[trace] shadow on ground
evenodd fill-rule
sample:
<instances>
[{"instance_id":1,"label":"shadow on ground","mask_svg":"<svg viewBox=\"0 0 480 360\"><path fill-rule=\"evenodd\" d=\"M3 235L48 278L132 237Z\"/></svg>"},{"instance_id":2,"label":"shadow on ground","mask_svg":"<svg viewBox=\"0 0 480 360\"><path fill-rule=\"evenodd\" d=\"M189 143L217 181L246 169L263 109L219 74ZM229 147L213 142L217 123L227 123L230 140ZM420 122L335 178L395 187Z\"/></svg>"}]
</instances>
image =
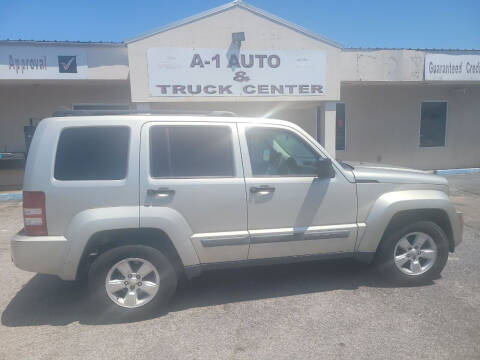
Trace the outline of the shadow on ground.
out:
<instances>
[{"instance_id":1,"label":"shadow on ground","mask_svg":"<svg viewBox=\"0 0 480 360\"><path fill-rule=\"evenodd\" d=\"M350 260L330 261L283 265L265 266L252 268L221 270L207 272L178 289L168 308L163 312L148 314L147 318L125 319L99 314L89 302L86 283L63 281L54 276L36 275L18 292L3 312L1 320L3 325L8 326L65 325L77 321L84 324L109 324L145 320L161 316L167 312L174 312L191 308L253 300L338 290L354 290L360 287L390 287L369 266Z\"/></svg>"}]
</instances>

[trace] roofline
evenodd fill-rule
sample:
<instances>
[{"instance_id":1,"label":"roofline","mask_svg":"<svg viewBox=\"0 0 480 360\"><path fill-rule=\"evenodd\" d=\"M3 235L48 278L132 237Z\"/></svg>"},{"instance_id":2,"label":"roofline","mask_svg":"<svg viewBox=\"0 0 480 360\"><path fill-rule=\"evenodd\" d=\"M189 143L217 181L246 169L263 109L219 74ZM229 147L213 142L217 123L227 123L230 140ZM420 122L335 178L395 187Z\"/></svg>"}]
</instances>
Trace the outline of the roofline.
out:
<instances>
[{"instance_id":1,"label":"roofline","mask_svg":"<svg viewBox=\"0 0 480 360\"><path fill-rule=\"evenodd\" d=\"M229 111L218 110L214 111L193 111L171 110L151 110L147 111L128 109L130 110L63 110L54 112L52 116L55 117L88 116L96 116L119 115L145 115L152 116L157 115L170 116L174 115L181 116L199 116L222 117L235 117L239 116L236 113Z\"/></svg>"},{"instance_id":2,"label":"roofline","mask_svg":"<svg viewBox=\"0 0 480 360\"><path fill-rule=\"evenodd\" d=\"M94 115L86 115L58 116L54 115L44 118L41 122L55 122L59 121L63 122L98 121L100 117L101 120L124 121L130 117L137 119L143 123L163 120L171 122L183 122L181 121L198 122L237 123L252 123L271 124L286 125L300 129L302 129L299 126L289 121L273 118L259 116L255 117L242 116L236 117L232 116L210 115L199 116L198 114L166 114L162 115L145 113L136 113L138 114L120 115L116 114Z\"/></svg>"},{"instance_id":3,"label":"roofline","mask_svg":"<svg viewBox=\"0 0 480 360\"><path fill-rule=\"evenodd\" d=\"M95 46L118 47L125 47L127 42L99 41L81 41L59 40L37 40L15 39L0 39L0 45L5 44L13 44L43 45L76 46ZM347 52L352 51L380 51L384 50L399 51L406 50L411 51L434 52L452 52L475 53L480 52L480 49L467 49L445 48L419 48L397 47L344 47L339 45L343 51ZM189 18L182 20L182 24L174 26L176 23L168 25L167 27L171 28L182 25ZM145 34L139 36L139 40L143 38L150 36ZM242 3L245 8L247 6L253 8L255 7ZM290 24L295 27L300 28L298 25ZM312 36L320 37L320 36L312 33ZM303 29L304 34L309 30ZM264 12L262 10L256 9L260 12ZM138 41L136 40L131 40L131 42ZM160 31L161 32L166 31L167 29ZM330 41L326 39L321 41ZM271 17L275 17L274 15L270 15ZM285 22L287 21L278 18ZM195 16L202 15L203 13Z\"/></svg>"},{"instance_id":4,"label":"roofline","mask_svg":"<svg viewBox=\"0 0 480 360\"><path fill-rule=\"evenodd\" d=\"M335 47L342 49L343 45L312 32L302 27L263 10L255 7L240 0L234 0L234 1L192 16L183 19L155 29L151 31L129 39L125 40L126 44L132 43L160 33L203 19L236 7L244 9L269 20L314 39L328 44Z\"/></svg>"},{"instance_id":5,"label":"roofline","mask_svg":"<svg viewBox=\"0 0 480 360\"><path fill-rule=\"evenodd\" d=\"M121 42L106 42L98 41L100 42L88 41L62 41L52 40L26 40L18 39L14 40L8 39L0 39L0 45L4 44L13 45L17 44L26 45L48 45L71 46L94 46L117 47L125 47L125 43Z\"/></svg>"},{"instance_id":6,"label":"roofline","mask_svg":"<svg viewBox=\"0 0 480 360\"><path fill-rule=\"evenodd\" d=\"M380 47L372 48L364 47L366 48L358 47L348 47L341 49L346 52L351 51L390 51L388 50L395 51L401 51L406 50L410 51L433 52L480 52L480 49L465 49L443 48L400 48L402 47L396 48Z\"/></svg>"}]
</instances>

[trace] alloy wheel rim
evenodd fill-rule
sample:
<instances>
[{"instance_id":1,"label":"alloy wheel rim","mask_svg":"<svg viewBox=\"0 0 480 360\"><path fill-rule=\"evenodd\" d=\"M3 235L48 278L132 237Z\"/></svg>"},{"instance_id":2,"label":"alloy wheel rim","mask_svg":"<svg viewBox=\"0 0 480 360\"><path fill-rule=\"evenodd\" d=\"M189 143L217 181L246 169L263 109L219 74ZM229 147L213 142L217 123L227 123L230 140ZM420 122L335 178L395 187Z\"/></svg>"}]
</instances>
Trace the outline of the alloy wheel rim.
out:
<instances>
[{"instance_id":1,"label":"alloy wheel rim","mask_svg":"<svg viewBox=\"0 0 480 360\"><path fill-rule=\"evenodd\" d=\"M160 277L156 268L147 260L139 258L127 258L118 262L112 266L107 274L105 282L105 288L108 296L114 303L122 307L129 308L134 308L142 306L146 304L152 300L158 292L160 284Z\"/></svg>"},{"instance_id":2,"label":"alloy wheel rim","mask_svg":"<svg viewBox=\"0 0 480 360\"><path fill-rule=\"evenodd\" d=\"M394 262L396 266L402 273L412 276L418 276L428 271L434 264L437 258L438 251L435 243L431 236L422 232L413 232L403 236L397 243L394 249Z\"/></svg>"}]
</instances>

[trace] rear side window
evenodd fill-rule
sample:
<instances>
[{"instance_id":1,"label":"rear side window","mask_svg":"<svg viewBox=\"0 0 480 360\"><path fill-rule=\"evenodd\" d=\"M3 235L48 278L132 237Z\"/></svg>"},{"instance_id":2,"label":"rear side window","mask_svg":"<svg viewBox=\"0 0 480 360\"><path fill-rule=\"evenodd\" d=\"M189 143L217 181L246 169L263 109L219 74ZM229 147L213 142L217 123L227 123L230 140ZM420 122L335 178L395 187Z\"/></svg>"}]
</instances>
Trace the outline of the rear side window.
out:
<instances>
[{"instance_id":1,"label":"rear side window","mask_svg":"<svg viewBox=\"0 0 480 360\"><path fill-rule=\"evenodd\" d=\"M57 149L54 173L54 177L58 180L115 180L124 179L127 174L129 139L130 131L128 127L118 127L111 126L107 127L83 127L67 128L63 130L60 136Z\"/></svg>"},{"instance_id":2,"label":"rear side window","mask_svg":"<svg viewBox=\"0 0 480 360\"><path fill-rule=\"evenodd\" d=\"M150 131L150 164L151 176L156 178L163 177L234 177L234 166L231 128L224 126L193 126L153 126Z\"/></svg>"}]
</instances>

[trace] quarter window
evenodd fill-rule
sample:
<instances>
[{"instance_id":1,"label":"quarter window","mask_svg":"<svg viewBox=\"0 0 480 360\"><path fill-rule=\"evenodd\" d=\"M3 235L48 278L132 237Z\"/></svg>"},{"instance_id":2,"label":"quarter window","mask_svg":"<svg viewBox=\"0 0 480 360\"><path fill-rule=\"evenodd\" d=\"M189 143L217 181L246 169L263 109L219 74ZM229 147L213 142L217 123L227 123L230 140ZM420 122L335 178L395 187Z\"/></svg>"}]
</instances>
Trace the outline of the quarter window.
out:
<instances>
[{"instance_id":1,"label":"quarter window","mask_svg":"<svg viewBox=\"0 0 480 360\"><path fill-rule=\"evenodd\" d=\"M153 126L150 131L150 145L151 157L150 164L151 176L156 178L163 177L234 177L234 166L231 128L224 126L193 126Z\"/></svg>"},{"instance_id":2,"label":"quarter window","mask_svg":"<svg viewBox=\"0 0 480 360\"><path fill-rule=\"evenodd\" d=\"M130 131L128 127L119 127L111 126L109 127L81 127L67 128L62 131L58 143L55 162L54 177L58 180L117 180L125 178L127 173L129 138Z\"/></svg>"},{"instance_id":3,"label":"quarter window","mask_svg":"<svg viewBox=\"0 0 480 360\"><path fill-rule=\"evenodd\" d=\"M292 132L287 130L270 128L252 128L247 131L246 135L252 171L253 176L315 176L317 172L316 168L319 157L318 153L310 146L298 136Z\"/></svg>"},{"instance_id":4,"label":"quarter window","mask_svg":"<svg viewBox=\"0 0 480 360\"><path fill-rule=\"evenodd\" d=\"M421 106L420 142L420 147L440 147L445 146L446 128L447 106L447 102L423 102Z\"/></svg>"}]
</instances>

